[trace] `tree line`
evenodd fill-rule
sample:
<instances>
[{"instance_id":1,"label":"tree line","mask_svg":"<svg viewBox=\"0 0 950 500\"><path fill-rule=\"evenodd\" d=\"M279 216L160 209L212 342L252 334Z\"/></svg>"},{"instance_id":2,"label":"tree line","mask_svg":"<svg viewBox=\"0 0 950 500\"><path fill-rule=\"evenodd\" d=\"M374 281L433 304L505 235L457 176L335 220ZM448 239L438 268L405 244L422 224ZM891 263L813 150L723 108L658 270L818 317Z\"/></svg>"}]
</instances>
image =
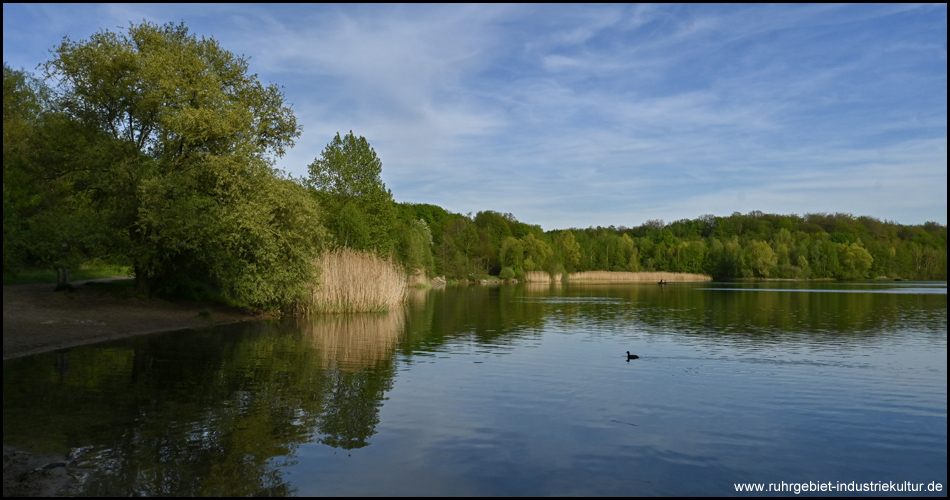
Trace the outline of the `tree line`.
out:
<instances>
[{"instance_id":1,"label":"tree line","mask_svg":"<svg viewBox=\"0 0 950 500\"><path fill-rule=\"evenodd\" d=\"M470 275L488 275L519 278L529 271L541 270L553 275L586 271L671 272L706 274L718 279L753 278L818 279L854 280L885 277L894 279L945 280L947 275L947 227L933 222L909 226L865 216L819 213L792 215L767 214L757 211L720 216L709 215L667 223L655 219L633 228L611 226L544 231L539 227L517 221L513 215L487 211L467 216L449 213L435 206L403 203L399 212L403 221L418 220L426 223L433 237L432 270L458 280Z\"/></svg>"},{"instance_id":2,"label":"tree line","mask_svg":"<svg viewBox=\"0 0 950 500\"><path fill-rule=\"evenodd\" d=\"M882 276L912 279L946 279L946 227L932 222L916 227L846 214L773 215L756 212L665 223L655 220L634 228L603 227L549 231L490 210L471 215L455 214L431 204L397 203L381 179L382 163L364 136L337 134L309 167L307 177L297 179L274 166L302 131L280 86L263 84L250 72L248 59L225 50L215 40L191 34L184 25L141 23L121 32L101 31L80 42L65 37L36 75L4 65L3 132L3 272L30 267L57 268L61 286L67 286L69 269L94 260L129 266L140 292L191 295L211 290L236 303L273 308L293 303L320 281L316 259L325 249L343 247L393 258L409 273L463 280L493 276L515 280L534 270L557 274L591 270L700 272L719 278L752 277L856 279Z\"/></svg>"}]
</instances>

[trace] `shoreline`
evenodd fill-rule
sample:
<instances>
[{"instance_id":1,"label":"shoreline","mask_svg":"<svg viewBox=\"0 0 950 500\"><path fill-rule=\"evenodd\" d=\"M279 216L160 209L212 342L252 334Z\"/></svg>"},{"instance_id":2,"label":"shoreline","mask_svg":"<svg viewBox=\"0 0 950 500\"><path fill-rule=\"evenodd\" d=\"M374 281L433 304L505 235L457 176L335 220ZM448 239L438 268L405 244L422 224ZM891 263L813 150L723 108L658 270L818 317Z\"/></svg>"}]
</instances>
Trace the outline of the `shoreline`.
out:
<instances>
[{"instance_id":1,"label":"shoreline","mask_svg":"<svg viewBox=\"0 0 950 500\"><path fill-rule=\"evenodd\" d=\"M137 299L121 290L88 286L83 282L74 282L75 290L54 292L54 284L3 285L3 361L7 360L67 348L141 335L240 322L266 318L261 312L234 308L213 304L161 299Z\"/></svg>"}]
</instances>

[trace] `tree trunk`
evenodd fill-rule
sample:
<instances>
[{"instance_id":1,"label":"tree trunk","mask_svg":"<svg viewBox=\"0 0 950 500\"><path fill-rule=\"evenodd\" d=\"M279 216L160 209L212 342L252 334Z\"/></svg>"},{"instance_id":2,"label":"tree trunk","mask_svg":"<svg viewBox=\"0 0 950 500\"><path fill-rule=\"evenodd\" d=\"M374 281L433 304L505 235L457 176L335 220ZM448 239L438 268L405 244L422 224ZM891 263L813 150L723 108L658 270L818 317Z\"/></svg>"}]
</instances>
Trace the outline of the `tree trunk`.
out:
<instances>
[{"instance_id":1,"label":"tree trunk","mask_svg":"<svg viewBox=\"0 0 950 500\"><path fill-rule=\"evenodd\" d=\"M151 284L148 276L144 269L136 265L134 269L136 284L136 293L147 298L150 296L150 286Z\"/></svg>"},{"instance_id":2,"label":"tree trunk","mask_svg":"<svg viewBox=\"0 0 950 500\"><path fill-rule=\"evenodd\" d=\"M57 285L55 289L57 291L70 289L72 287L69 283L69 266L60 266L56 268L57 274Z\"/></svg>"}]
</instances>

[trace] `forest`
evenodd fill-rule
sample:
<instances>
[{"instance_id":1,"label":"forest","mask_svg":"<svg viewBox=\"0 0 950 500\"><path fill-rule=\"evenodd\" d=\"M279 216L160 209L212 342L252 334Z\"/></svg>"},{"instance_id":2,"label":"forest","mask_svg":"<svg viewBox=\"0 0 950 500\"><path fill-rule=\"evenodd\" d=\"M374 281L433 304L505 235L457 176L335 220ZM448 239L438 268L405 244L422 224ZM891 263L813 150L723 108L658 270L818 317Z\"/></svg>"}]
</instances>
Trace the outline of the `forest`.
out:
<instances>
[{"instance_id":1,"label":"forest","mask_svg":"<svg viewBox=\"0 0 950 500\"><path fill-rule=\"evenodd\" d=\"M543 271L553 276L585 271L655 271L701 273L720 279L751 278L855 280L870 279L947 280L947 227L934 222L911 226L847 213L705 215L671 222L652 220L638 226L571 228L545 231L510 214L488 210L460 215L427 203L397 203L381 179L382 163L367 139L352 132L334 136L308 168L308 176L298 179L276 168L275 161L294 145L301 129L279 86L262 84L249 69L248 59L225 50L213 39L195 36L182 24L131 24L126 32L99 31L81 42L64 38L36 74L3 65L3 275L31 268L56 268L61 286L68 286L70 270L94 262L128 267L141 294L189 295L213 289L237 304L274 309L298 301L321 279L318 258L331 249L345 248L391 260L408 275L473 281L493 277L504 280L523 279L527 272Z\"/></svg>"},{"instance_id":2,"label":"forest","mask_svg":"<svg viewBox=\"0 0 950 500\"><path fill-rule=\"evenodd\" d=\"M552 275L587 271L670 272L707 274L717 279L758 278L855 280L884 278L897 279L946 280L946 226L930 222L923 225L909 226L865 216L838 213L834 214L776 215L754 211L747 214L734 213L724 217L709 215L667 223L655 219L636 227L598 227L544 231L539 227L517 221L513 215L487 211L477 213L475 217L448 213L435 205L399 204L401 226L425 224L432 234L433 245L432 268L436 273L460 279L472 274L518 278L526 271L543 270ZM417 263L408 244L401 261Z\"/></svg>"}]
</instances>

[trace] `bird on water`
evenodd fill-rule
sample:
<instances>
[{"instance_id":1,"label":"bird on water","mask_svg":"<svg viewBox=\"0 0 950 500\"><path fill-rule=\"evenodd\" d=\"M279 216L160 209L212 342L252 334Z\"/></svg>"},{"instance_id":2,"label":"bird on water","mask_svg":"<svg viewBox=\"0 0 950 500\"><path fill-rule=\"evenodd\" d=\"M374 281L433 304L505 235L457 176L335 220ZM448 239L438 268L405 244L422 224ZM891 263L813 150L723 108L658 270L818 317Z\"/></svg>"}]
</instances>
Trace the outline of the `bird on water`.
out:
<instances>
[{"instance_id":1,"label":"bird on water","mask_svg":"<svg viewBox=\"0 0 950 500\"><path fill-rule=\"evenodd\" d=\"M627 360L635 359L639 359L639 356L634 354L630 354L629 350L628 352L627 350Z\"/></svg>"}]
</instances>

